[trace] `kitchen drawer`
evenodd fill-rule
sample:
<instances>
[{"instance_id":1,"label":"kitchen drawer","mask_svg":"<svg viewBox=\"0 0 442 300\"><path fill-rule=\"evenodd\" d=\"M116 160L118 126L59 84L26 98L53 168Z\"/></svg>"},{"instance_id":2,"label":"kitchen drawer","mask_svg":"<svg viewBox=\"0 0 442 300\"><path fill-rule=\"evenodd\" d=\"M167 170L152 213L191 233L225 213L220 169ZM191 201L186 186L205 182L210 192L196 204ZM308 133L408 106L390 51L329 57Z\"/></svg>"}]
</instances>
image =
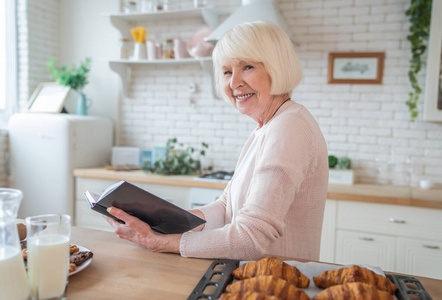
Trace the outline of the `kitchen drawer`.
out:
<instances>
[{"instance_id":1,"label":"kitchen drawer","mask_svg":"<svg viewBox=\"0 0 442 300\"><path fill-rule=\"evenodd\" d=\"M363 264L380 267L386 271L395 271L395 261L396 239L390 236L364 233L342 230L337 230L336 235L336 263L341 264Z\"/></svg>"},{"instance_id":2,"label":"kitchen drawer","mask_svg":"<svg viewBox=\"0 0 442 300\"><path fill-rule=\"evenodd\" d=\"M430 277L440 279L442 279L442 242L404 238L397 238L397 247L396 268L397 272L405 273L420 276Z\"/></svg>"},{"instance_id":3,"label":"kitchen drawer","mask_svg":"<svg viewBox=\"0 0 442 300\"><path fill-rule=\"evenodd\" d=\"M392 205L367 203L347 201L339 201L337 209L337 228L385 234L406 237L411 237L442 241L442 210Z\"/></svg>"}]
</instances>

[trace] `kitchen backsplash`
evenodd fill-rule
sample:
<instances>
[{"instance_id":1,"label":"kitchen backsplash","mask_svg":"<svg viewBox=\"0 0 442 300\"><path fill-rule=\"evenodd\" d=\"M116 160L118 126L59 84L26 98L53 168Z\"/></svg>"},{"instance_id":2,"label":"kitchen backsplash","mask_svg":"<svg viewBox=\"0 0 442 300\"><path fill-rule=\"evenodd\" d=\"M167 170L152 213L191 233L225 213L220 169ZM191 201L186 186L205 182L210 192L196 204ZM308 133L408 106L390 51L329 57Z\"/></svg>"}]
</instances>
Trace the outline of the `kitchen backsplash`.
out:
<instances>
[{"instance_id":1,"label":"kitchen backsplash","mask_svg":"<svg viewBox=\"0 0 442 300\"><path fill-rule=\"evenodd\" d=\"M408 109L405 104L410 86L407 76L410 46L406 38L408 31L408 22L404 13L409 0L371 1L343 1L317 0L299 1L279 0L279 7L290 26L299 44L296 49L303 66L304 79L295 90L292 99L307 107L318 121L327 141L329 153L339 156L347 156L352 159L358 182L390 183L389 178L393 179L393 184L417 183L421 179L442 179L442 139L441 124L409 121ZM239 152L246 138L255 127L255 123L233 109L229 103L212 99L209 78L198 66L180 66L136 67L131 74L128 97L121 102L122 119L120 144L147 147L164 144L168 137L177 136L182 141L195 144L205 140L210 146L207 157L208 162L221 169L233 169ZM383 85L327 85L328 52L386 52ZM184 20L172 22L140 23L161 38L177 36L189 41L192 33L202 24ZM199 93L191 99L187 88L189 81L198 83ZM222 6L222 1L209 1L216 6ZM232 9L241 4L237 1ZM421 80L425 79L422 71Z\"/></svg>"},{"instance_id":2,"label":"kitchen backsplash","mask_svg":"<svg viewBox=\"0 0 442 300\"><path fill-rule=\"evenodd\" d=\"M304 77L300 85L294 91L292 99L306 106L317 120L325 136L330 154L351 157L358 182L374 183L415 184L421 179L431 179L442 183L442 124L418 121L411 123L406 102L410 88L407 74L410 55L410 45L406 38L409 24L404 13L409 4L409 0L280 0L278 5L292 30L298 43L296 50L303 67ZM177 137L181 142L197 145L202 141L210 144L204 162L218 169L232 170L242 146L255 125L251 119L238 113L230 104L212 97L209 76L199 65L186 65L134 66L128 81L128 95L119 101L119 135L118 146L137 146L145 149L164 145L168 137ZM383 85L327 85L328 52L345 52L385 52ZM23 40L28 41L28 46L22 46L22 53L26 53L28 61L22 60L20 76L27 79L27 83L21 86L21 96L26 94L25 89L32 90L35 82L47 80L45 67L39 65L51 47L57 53L57 39L50 31L43 31L44 39L35 39L22 30ZM187 20L138 23L150 30L149 38L162 39L179 37L188 42L196 30L203 25L202 20ZM26 15L33 15L31 24L20 24L31 27L44 16L37 4L33 1L28 1ZM208 4L229 12L241 5L241 1L207 0ZM38 2L57 10L60 2L44 0ZM197 93L191 96L188 89L189 83L197 83ZM33 77L26 70L27 62L33 66ZM41 49L35 54L30 54L25 51L34 52L35 48ZM424 83L424 69L419 79ZM49 21L57 25L56 16ZM394 178L390 183L387 178ZM45 39L54 44L48 44Z\"/></svg>"}]
</instances>

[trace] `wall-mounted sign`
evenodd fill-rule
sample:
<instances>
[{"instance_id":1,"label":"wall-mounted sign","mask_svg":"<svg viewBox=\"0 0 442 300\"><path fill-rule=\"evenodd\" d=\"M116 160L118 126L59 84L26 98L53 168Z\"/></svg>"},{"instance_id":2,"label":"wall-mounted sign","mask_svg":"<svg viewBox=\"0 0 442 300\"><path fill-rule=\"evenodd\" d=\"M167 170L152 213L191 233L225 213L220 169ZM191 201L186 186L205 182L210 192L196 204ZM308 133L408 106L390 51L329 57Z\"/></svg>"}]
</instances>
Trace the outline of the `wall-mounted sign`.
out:
<instances>
[{"instance_id":1,"label":"wall-mounted sign","mask_svg":"<svg viewBox=\"0 0 442 300\"><path fill-rule=\"evenodd\" d=\"M362 52L358 53L352 52L344 53L329 53L328 70L328 83L333 84L382 84L383 69L383 65L385 54L384 52Z\"/></svg>"}]
</instances>

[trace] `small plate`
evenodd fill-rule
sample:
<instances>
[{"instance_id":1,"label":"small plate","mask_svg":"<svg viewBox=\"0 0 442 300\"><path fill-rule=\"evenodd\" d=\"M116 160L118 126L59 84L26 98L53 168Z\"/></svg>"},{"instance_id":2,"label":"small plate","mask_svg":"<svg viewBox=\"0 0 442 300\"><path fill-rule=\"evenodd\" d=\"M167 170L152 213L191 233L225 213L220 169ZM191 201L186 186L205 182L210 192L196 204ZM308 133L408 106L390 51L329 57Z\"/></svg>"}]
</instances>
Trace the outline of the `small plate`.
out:
<instances>
[{"instance_id":1,"label":"small plate","mask_svg":"<svg viewBox=\"0 0 442 300\"><path fill-rule=\"evenodd\" d=\"M91 261L92 261L93 257L90 258L80 265L76 267L76 269L72 272L69 273L69 276L71 276L83 270L90 265ZM90 251L90 250L84 247L77 245L77 246L79 249L79 251Z\"/></svg>"}]
</instances>

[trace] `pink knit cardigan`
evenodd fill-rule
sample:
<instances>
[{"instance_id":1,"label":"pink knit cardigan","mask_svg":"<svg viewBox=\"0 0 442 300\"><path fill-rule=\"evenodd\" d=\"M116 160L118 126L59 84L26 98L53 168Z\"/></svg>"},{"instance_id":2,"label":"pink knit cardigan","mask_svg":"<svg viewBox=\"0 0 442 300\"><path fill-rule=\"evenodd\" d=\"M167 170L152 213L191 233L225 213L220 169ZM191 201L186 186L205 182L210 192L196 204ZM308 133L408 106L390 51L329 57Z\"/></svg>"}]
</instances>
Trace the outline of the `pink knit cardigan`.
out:
<instances>
[{"instance_id":1,"label":"pink knit cardigan","mask_svg":"<svg viewBox=\"0 0 442 300\"><path fill-rule=\"evenodd\" d=\"M292 101L287 101L267 124L250 135L240 155L237 166L243 159L258 130L263 136L257 146L253 164L250 164L245 176L238 199L231 199L231 186L235 178L235 174L224 191L223 195L211 204L200 208L207 222L203 231L195 232L187 232L182 235L180 243L180 254L184 257L215 258L226 258L244 260L257 260L266 255L272 255L317 260L319 259L320 244L323 216L328 184L328 155L325 140L316 121L306 108ZM236 201L238 210L232 223L232 201Z\"/></svg>"}]
</instances>

